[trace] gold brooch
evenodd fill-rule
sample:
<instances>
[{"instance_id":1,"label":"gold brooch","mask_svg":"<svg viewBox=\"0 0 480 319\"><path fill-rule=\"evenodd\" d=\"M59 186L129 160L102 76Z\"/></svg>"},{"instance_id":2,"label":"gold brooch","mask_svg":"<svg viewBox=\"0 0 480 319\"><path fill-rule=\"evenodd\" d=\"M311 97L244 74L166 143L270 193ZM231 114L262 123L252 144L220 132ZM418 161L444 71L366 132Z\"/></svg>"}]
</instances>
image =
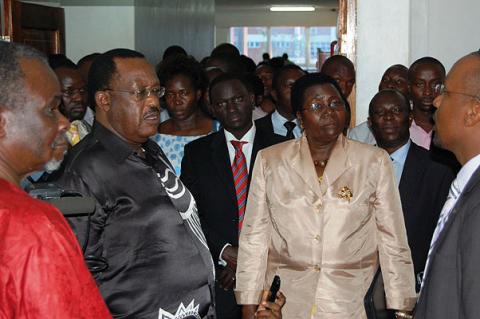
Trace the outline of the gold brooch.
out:
<instances>
[{"instance_id":1,"label":"gold brooch","mask_svg":"<svg viewBox=\"0 0 480 319\"><path fill-rule=\"evenodd\" d=\"M347 186L343 186L338 193L338 197L347 200L349 203L353 196L352 192Z\"/></svg>"}]
</instances>

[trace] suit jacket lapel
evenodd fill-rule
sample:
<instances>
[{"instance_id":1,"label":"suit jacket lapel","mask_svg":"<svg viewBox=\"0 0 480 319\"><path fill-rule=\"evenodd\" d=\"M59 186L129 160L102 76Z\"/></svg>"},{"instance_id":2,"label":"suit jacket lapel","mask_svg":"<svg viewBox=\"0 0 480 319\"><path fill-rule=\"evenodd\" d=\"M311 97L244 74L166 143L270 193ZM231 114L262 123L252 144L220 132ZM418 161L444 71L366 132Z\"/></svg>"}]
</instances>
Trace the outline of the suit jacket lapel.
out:
<instances>
[{"instance_id":1,"label":"suit jacket lapel","mask_svg":"<svg viewBox=\"0 0 480 319\"><path fill-rule=\"evenodd\" d=\"M236 206L236 194L232 172L231 167L230 159L223 129L218 132L211 145L212 151L212 158L213 164L217 170L217 174L224 184L227 190Z\"/></svg>"},{"instance_id":2,"label":"suit jacket lapel","mask_svg":"<svg viewBox=\"0 0 480 319\"><path fill-rule=\"evenodd\" d=\"M432 256L434 256L436 252L441 245L447 235L449 229L452 224L456 218L461 218L458 216L465 211L464 207L465 203L465 199L468 198L470 191L480 183L480 166L474 173L469 181L465 187L465 188L458 199L442 231L439 236L435 245L432 251Z\"/></svg>"},{"instance_id":3,"label":"suit jacket lapel","mask_svg":"<svg viewBox=\"0 0 480 319\"><path fill-rule=\"evenodd\" d=\"M407 203L414 203L418 193L419 188L423 185L414 181L418 181L424 172L424 159L418 156L417 149L418 146L411 142L410 148L407 155L404 166L399 185L399 190L403 207ZM404 214L406 213L404 210Z\"/></svg>"},{"instance_id":4,"label":"suit jacket lapel","mask_svg":"<svg viewBox=\"0 0 480 319\"><path fill-rule=\"evenodd\" d=\"M329 187L334 184L337 179L348 169L352 166L348 158L347 152L348 142L346 138L342 135L341 133L336 142L336 144L331 154L324 172L324 178L326 182Z\"/></svg>"},{"instance_id":5,"label":"suit jacket lapel","mask_svg":"<svg viewBox=\"0 0 480 319\"><path fill-rule=\"evenodd\" d=\"M302 178L307 186L311 188L311 189L317 196L321 198L322 194L315 169L306 137L302 136L301 138L295 141L295 147L292 148L293 153L292 156L292 170Z\"/></svg>"}]
</instances>

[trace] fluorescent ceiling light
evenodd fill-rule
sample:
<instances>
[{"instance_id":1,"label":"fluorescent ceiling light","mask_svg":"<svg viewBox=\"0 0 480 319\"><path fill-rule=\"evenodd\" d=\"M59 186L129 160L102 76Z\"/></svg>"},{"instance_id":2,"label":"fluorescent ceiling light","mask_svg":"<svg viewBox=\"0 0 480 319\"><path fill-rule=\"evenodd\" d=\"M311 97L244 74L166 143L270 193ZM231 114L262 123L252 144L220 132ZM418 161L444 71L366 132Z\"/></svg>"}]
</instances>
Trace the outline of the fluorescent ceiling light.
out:
<instances>
[{"instance_id":1,"label":"fluorescent ceiling light","mask_svg":"<svg viewBox=\"0 0 480 319\"><path fill-rule=\"evenodd\" d=\"M272 6L271 8L270 6L270 11L274 11L279 12L277 11L288 12L300 12L311 11L315 11L315 8L312 6Z\"/></svg>"}]
</instances>

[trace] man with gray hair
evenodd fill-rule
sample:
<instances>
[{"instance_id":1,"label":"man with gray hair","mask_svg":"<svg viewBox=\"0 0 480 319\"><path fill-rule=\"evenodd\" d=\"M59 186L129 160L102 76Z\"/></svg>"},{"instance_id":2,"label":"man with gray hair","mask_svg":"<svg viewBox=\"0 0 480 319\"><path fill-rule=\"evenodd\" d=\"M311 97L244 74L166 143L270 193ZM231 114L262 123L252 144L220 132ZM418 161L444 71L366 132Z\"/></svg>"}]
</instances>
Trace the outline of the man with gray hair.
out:
<instances>
[{"instance_id":1,"label":"man with gray hair","mask_svg":"<svg viewBox=\"0 0 480 319\"><path fill-rule=\"evenodd\" d=\"M67 147L64 134L68 127L68 120L59 112L60 96L60 87L55 75L48 65L44 56L34 49L22 45L0 42L0 135L0 318L111 318L109 313L85 265L80 248L75 237L68 224L57 209L46 203L33 199L20 189L19 184L22 179L33 171L44 169L44 165L54 157L61 157Z\"/></svg>"}]
</instances>

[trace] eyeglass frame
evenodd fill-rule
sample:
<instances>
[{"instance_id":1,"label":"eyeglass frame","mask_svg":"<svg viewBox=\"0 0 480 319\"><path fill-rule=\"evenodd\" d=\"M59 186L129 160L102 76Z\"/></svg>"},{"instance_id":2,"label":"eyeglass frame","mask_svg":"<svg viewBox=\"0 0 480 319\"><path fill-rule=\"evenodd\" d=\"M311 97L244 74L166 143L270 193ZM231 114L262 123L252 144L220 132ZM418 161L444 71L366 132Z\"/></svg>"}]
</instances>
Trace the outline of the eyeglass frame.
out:
<instances>
[{"instance_id":1,"label":"eyeglass frame","mask_svg":"<svg viewBox=\"0 0 480 319\"><path fill-rule=\"evenodd\" d=\"M159 86L158 87L146 88L134 90L119 90L108 88L103 89L103 91L107 91L123 93L128 93L133 96L134 96L134 100L138 102L143 101L148 98L151 94L155 94L153 90L158 89L157 96L160 100L165 94L165 90L166 91L165 87ZM147 94L144 96L139 96L139 95ZM146 91L143 94L142 91Z\"/></svg>"},{"instance_id":2,"label":"eyeglass frame","mask_svg":"<svg viewBox=\"0 0 480 319\"><path fill-rule=\"evenodd\" d=\"M445 84L436 84L434 88L434 92L440 96L446 94L454 94L461 95L480 100L480 95L475 95L459 92L450 91L445 89L446 88Z\"/></svg>"},{"instance_id":3,"label":"eyeglass frame","mask_svg":"<svg viewBox=\"0 0 480 319\"><path fill-rule=\"evenodd\" d=\"M341 100L339 101L332 101L329 105L325 105L315 102L310 103L310 108L302 108L301 111L305 111L311 113L323 113L326 109L336 111L336 110L343 105L344 109L346 104L342 101ZM332 106L334 103L339 105L335 106Z\"/></svg>"}]
</instances>

